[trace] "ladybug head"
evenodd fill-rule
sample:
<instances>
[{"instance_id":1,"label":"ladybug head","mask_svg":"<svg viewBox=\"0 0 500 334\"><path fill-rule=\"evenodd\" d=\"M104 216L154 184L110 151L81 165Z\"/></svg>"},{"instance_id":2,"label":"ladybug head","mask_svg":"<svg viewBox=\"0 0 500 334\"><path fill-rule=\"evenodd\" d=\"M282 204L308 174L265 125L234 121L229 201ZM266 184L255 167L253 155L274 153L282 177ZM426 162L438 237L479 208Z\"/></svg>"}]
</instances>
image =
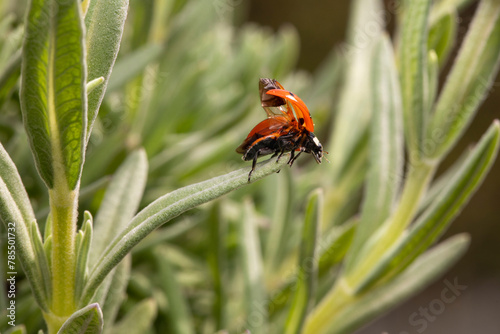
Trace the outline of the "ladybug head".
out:
<instances>
[{"instance_id":1,"label":"ladybug head","mask_svg":"<svg viewBox=\"0 0 500 334\"><path fill-rule=\"evenodd\" d=\"M317 137L311 132L309 132L307 138L304 143L305 152L307 153L311 153L319 165L321 162L323 155L323 148Z\"/></svg>"}]
</instances>

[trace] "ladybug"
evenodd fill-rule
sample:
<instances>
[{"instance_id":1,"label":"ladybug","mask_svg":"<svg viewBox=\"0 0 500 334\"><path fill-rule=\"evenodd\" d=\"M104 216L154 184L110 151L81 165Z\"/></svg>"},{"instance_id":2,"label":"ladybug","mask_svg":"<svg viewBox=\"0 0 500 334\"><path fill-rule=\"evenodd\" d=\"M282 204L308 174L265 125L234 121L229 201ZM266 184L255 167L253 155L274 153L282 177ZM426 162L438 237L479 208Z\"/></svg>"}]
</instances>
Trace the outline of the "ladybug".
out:
<instances>
[{"instance_id":1,"label":"ladybug","mask_svg":"<svg viewBox=\"0 0 500 334\"><path fill-rule=\"evenodd\" d=\"M294 162L302 152L311 153L319 165L323 156L323 147L313 132L314 126L309 112L305 104L298 96L287 90L276 80L267 78L261 78L259 84L259 88L261 104L267 114L268 118L262 121L253 128L243 142L236 150L237 153L243 154L242 160L247 161L253 160L251 169L248 176L248 182L250 182L251 176L255 168L258 157L270 154L277 157L277 163L285 152L292 152L288 163L291 167Z\"/></svg>"}]
</instances>

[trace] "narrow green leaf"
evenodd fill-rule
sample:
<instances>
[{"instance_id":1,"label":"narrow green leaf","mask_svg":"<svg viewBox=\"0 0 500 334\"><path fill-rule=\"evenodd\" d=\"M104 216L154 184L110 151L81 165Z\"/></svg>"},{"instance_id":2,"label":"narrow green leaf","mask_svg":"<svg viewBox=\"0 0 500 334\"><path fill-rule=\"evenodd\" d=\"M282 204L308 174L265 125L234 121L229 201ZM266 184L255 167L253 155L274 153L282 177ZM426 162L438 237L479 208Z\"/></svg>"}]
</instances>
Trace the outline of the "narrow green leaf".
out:
<instances>
[{"instance_id":1,"label":"narrow green leaf","mask_svg":"<svg viewBox=\"0 0 500 334\"><path fill-rule=\"evenodd\" d=\"M319 280L330 274L332 269L341 262L351 245L356 227L359 220L358 219L354 219L340 226L331 228L326 236L318 240L318 250L321 254L318 263L318 276ZM268 304L268 310L270 318L274 317L281 310L286 306L292 292L292 289L298 284L295 278L299 275L296 271L292 276L294 279L287 283L278 291L274 293Z\"/></svg>"},{"instance_id":2,"label":"narrow green leaf","mask_svg":"<svg viewBox=\"0 0 500 334\"><path fill-rule=\"evenodd\" d=\"M86 87L87 91L87 94L90 94L94 89L98 87L102 84L104 83L104 77L101 77L94 79L87 83Z\"/></svg>"},{"instance_id":3,"label":"narrow green leaf","mask_svg":"<svg viewBox=\"0 0 500 334\"><path fill-rule=\"evenodd\" d=\"M42 283L44 287L44 295L48 297L49 301L52 294L52 284L50 268L48 262L44 249L42 240L38 226L35 220L30 223L30 235L34 249L37 259L37 263L40 269L43 279Z\"/></svg>"},{"instance_id":4,"label":"narrow green leaf","mask_svg":"<svg viewBox=\"0 0 500 334\"><path fill-rule=\"evenodd\" d=\"M248 184L248 176L249 168L245 168L196 184L179 189L159 198L137 214L127 226L113 240L101 255L99 259L91 273L80 303L84 304L91 299L97 288L107 275L133 247L154 230L184 212L197 206L210 201L241 187ZM287 163L290 154L285 154L277 164L274 158L260 163L252 175L252 183L279 170Z\"/></svg>"},{"instance_id":5,"label":"narrow green leaf","mask_svg":"<svg viewBox=\"0 0 500 334\"><path fill-rule=\"evenodd\" d=\"M151 327L155 318L157 310L157 305L153 299L147 299L137 304L129 310L119 323L118 323L110 330L109 334L120 334L124 333L133 334L143 334L147 332Z\"/></svg>"},{"instance_id":6,"label":"narrow green leaf","mask_svg":"<svg viewBox=\"0 0 500 334\"><path fill-rule=\"evenodd\" d=\"M43 246L49 268L53 267L52 266L52 236L48 236L50 237L46 238Z\"/></svg>"},{"instance_id":7,"label":"narrow green leaf","mask_svg":"<svg viewBox=\"0 0 500 334\"><path fill-rule=\"evenodd\" d=\"M128 8L129 0L92 0L88 6L85 17L85 23L87 31L86 39L88 70L88 77L90 81L103 77L105 81L88 94L88 115L86 140L88 141L89 137L106 89L110 75L118 53L119 49Z\"/></svg>"},{"instance_id":8,"label":"narrow green leaf","mask_svg":"<svg viewBox=\"0 0 500 334\"><path fill-rule=\"evenodd\" d=\"M339 104L336 110L336 115L330 140L325 146L331 152L335 152L336 158L332 160L330 165L333 171L339 174L350 169L347 166L350 161L349 156L359 144L369 125L371 114L370 80L366 80L370 74L371 50L384 28L384 23L378 20L377 14L384 11L381 1L363 0L351 1L351 11L346 42L340 46L341 55L346 59L345 82L339 97ZM367 22L375 22L374 24L370 24L370 34L364 38L359 38L359 32L364 30L367 26ZM341 179L340 175L335 175L336 179Z\"/></svg>"},{"instance_id":9,"label":"narrow green leaf","mask_svg":"<svg viewBox=\"0 0 500 334\"><path fill-rule=\"evenodd\" d=\"M94 228L95 231L89 260L90 268L96 263L100 255L113 239L133 217L139 206L146 182L148 166L147 159L145 152L143 149L131 153L116 172L106 191L105 195L95 219Z\"/></svg>"},{"instance_id":10,"label":"narrow green leaf","mask_svg":"<svg viewBox=\"0 0 500 334\"><path fill-rule=\"evenodd\" d=\"M222 213L220 201L216 201L210 210L209 216L207 220L207 227L209 235L209 244L207 257L212 277L213 285L214 298L212 310L212 314L215 322L215 328L219 329L228 327L228 316L227 311L229 299L229 294L225 285L228 280L228 257L227 244L226 240L228 231L228 222L226 218Z\"/></svg>"},{"instance_id":11,"label":"narrow green leaf","mask_svg":"<svg viewBox=\"0 0 500 334\"><path fill-rule=\"evenodd\" d=\"M46 243L47 238L49 238L52 234L52 220L50 212L47 216L47 217L44 230L44 239Z\"/></svg>"},{"instance_id":12,"label":"narrow green leaf","mask_svg":"<svg viewBox=\"0 0 500 334\"><path fill-rule=\"evenodd\" d=\"M79 1L32 0L28 14L23 49L21 92L20 94L23 119L38 171L50 190L57 185L73 190L78 186L84 158L85 137L87 112L85 52L83 41L84 33L81 18Z\"/></svg>"},{"instance_id":13,"label":"narrow green leaf","mask_svg":"<svg viewBox=\"0 0 500 334\"><path fill-rule=\"evenodd\" d=\"M261 252L259 236L255 222L253 205L249 198L244 201L243 215L239 231L239 240L242 270L245 283L245 292L244 303L246 314L246 320L244 328L252 333L267 333L267 314L260 305L264 305L266 296L263 279L263 264Z\"/></svg>"},{"instance_id":14,"label":"narrow green leaf","mask_svg":"<svg viewBox=\"0 0 500 334\"><path fill-rule=\"evenodd\" d=\"M480 185L494 162L497 154L499 145L500 127L497 120L486 133L473 151L466 159L462 165L445 186L428 209L424 211L406 234L384 256L370 277L366 277L366 285L373 283L382 277L391 277L403 270L441 236L451 223L453 219L460 211Z\"/></svg>"},{"instance_id":15,"label":"narrow green leaf","mask_svg":"<svg viewBox=\"0 0 500 334\"><path fill-rule=\"evenodd\" d=\"M27 194L16 167L2 145L0 143L0 216L5 225L5 229L7 233L7 241L12 236L16 243L16 254L30 283L35 300L43 311L48 312L48 298L45 293L43 274L39 265L36 251L30 236L30 226L31 222L35 221L35 216Z\"/></svg>"},{"instance_id":16,"label":"narrow green leaf","mask_svg":"<svg viewBox=\"0 0 500 334\"><path fill-rule=\"evenodd\" d=\"M286 254L283 254L283 244L287 239L287 227L291 219L290 215L292 202L292 180L289 172L282 176L269 181L262 187L265 187L264 193L266 197L263 201L267 207L266 211L270 214L272 223L269 228L264 250L265 250L264 257L266 258L264 270L267 275L271 274L281 262L283 258Z\"/></svg>"},{"instance_id":17,"label":"narrow green leaf","mask_svg":"<svg viewBox=\"0 0 500 334\"><path fill-rule=\"evenodd\" d=\"M307 206L305 216L305 220L302 232L298 271L296 280L295 293L293 298L285 325L284 333L288 334L301 333L302 328L307 314L314 304L314 297L318 271L318 262L317 255L318 249L317 244L318 234L321 218L321 212L323 205L323 194L321 190L316 190L310 195Z\"/></svg>"},{"instance_id":18,"label":"narrow green leaf","mask_svg":"<svg viewBox=\"0 0 500 334\"><path fill-rule=\"evenodd\" d=\"M355 236L346 265L348 270L355 263L358 252L366 241L391 213L400 185L403 172L403 158L404 154L402 110L398 76L392 45L387 35L383 35L375 47L372 65L371 84L373 111L369 152L370 156L368 175L360 223Z\"/></svg>"},{"instance_id":19,"label":"narrow green leaf","mask_svg":"<svg viewBox=\"0 0 500 334\"><path fill-rule=\"evenodd\" d=\"M338 227L331 229L324 239L319 241L320 243L321 255L319 260L318 271L320 279L324 275L336 265L340 263L344 258L347 252L352 247L352 243L357 228L359 224L359 217L355 217Z\"/></svg>"},{"instance_id":20,"label":"narrow green leaf","mask_svg":"<svg viewBox=\"0 0 500 334\"><path fill-rule=\"evenodd\" d=\"M83 308L77 311L70 316L62 326L58 332L58 334L98 334L102 332L103 324L102 316L102 312L98 304L94 303L95 304L90 304Z\"/></svg>"},{"instance_id":21,"label":"narrow green leaf","mask_svg":"<svg viewBox=\"0 0 500 334\"><path fill-rule=\"evenodd\" d=\"M159 276L162 278L160 284L161 288L168 300L170 306L169 309L169 321L170 329L169 333L178 334L190 334L195 333L193 325L193 319L191 315L187 301L183 294L182 288L176 278L175 273L170 264L164 248L157 248L155 254L155 258L158 269Z\"/></svg>"},{"instance_id":22,"label":"narrow green leaf","mask_svg":"<svg viewBox=\"0 0 500 334\"><path fill-rule=\"evenodd\" d=\"M434 104L437 94L438 90L439 78L439 71L438 56L434 50L430 50L428 54L427 66L426 85L426 94L425 98L426 102L426 110L431 111Z\"/></svg>"},{"instance_id":23,"label":"narrow green leaf","mask_svg":"<svg viewBox=\"0 0 500 334\"><path fill-rule=\"evenodd\" d=\"M160 43L166 40L170 32L170 29L166 28L166 22L170 22L171 20L172 13L176 4L175 2L168 2L156 0L154 3L154 9L152 12L152 17L150 22L149 31L148 41L153 42ZM142 34L139 32L139 37ZM141 18L144 19L144 17Z\"/></svg>"},{"instance_id":24,"label":"narrow green leaf","mask_svg":"<svg viewBox=\"0 0 500 334\"><path fill-rule=\"evenodd\" d=\"M448 270L465 252L469 244L469 236L462 234L448 239L419 257L409 268L393 280L366 293L351 301L338 312L332 313L326 321L320 324L313 314L309 319L304 334L322 334L327 333L332 334L351 333L366 323L404 301L421 290ZM317 306L318 310L322 308L322 304Z\"/></svg>"},{"instance_id":25,"label":"narrow green leaf","mask_svg":"<svg viewBox=\"0 0 500 334\"><path fill-rule=\"evenodd\" d=\"M469 157L471 153L472 147L468 147L462 154L448 169L438 176L432 183L421 203L419 205L419 213L423 212L426 209L432 204L433 204L440 193L445 189L447 184L449 184L451 179L454 178L457 173L463 165L465 160Z\"/></svg>"},{"instance_id":26,"label":"narrow green leaf","mask_svg":"<svg viewBox=\"0 0 500 334\"><path fill-rule=\"evenodd\" d=\"M349 203L355 201L359 191L365 179L368 167L369 141L370 133L369 128L365 128L364 132L356 143L349 155L345 160L345 164L341 168L341 172L335 176L335 184L325 196L325 221L328 225L324 227L334 226L343 222L354 213L350 211L346 217L340 217L342 211L349 207Z\"/></svg>"},{"instance_id":27,"label":"narrow green leaf","mask_svg":"<svg viewBox=\"0 0 500 334\"><path fill-rule=\"evenodd\" d=\"M75 250L77 251L79 248L83 239L84 235L84 234L82 230L79 230L77 233L75 240Z\"/></svg>"},{"instance_id":28,"label":"narrow green leaf","mask_svg":"<svg viewBox=\"0 0 500 334\"><path fill-rule=\"evenodd\" d=\"M129 280L131 268L131 261L132 263L131 255L127 255L120 263L112 273L111 282L107 290L106 297L103 303L102 309L103 311L104 331L107 331L112 325L114 323L121 305L126 297L126 291Z\"/></svg>"},{"instance_id":29,"label":"narrow green leaf","mask_svg":"<svg viewBox=\"0 0 500 334\"><path fill-rule=\"evenodd\" d=\"M109 80L108 89L110 92L124 86L125 84L138 75L145 69L148 64L150 64L160 56L163 50L162 46L155 44L148 44L134 51L119 59L116 64L115 69Z\"/></svg>"},{"instance_id":30,"label":"narrow green leaf","mask_svg":"<svg viewBox=\"0 0 500 334\"><path fill-rule=\"evenodd\" d=\"M81 232L83 231L83 236L81 239L81 241L76 243L76 259L75 282L75 298L77 301L84 287L85 282L87 277L87 265L89 253L93 235L92 224L93 219L91 213L85 210L84 215L84 221L83 226Z\"/></svg>"},{"instance_id":31,"label":"narrow green leaf","mask_svg":"<svg viewBox=\"0 0 500 334\"><path fill-rule=\"evenodd\" d=\"M451 50L455 44L458 26L458 17L456 11L452 11L444 16L438 21L431 25L428 40L427 46L429 50L435 50L439 63L439 67L443 67L447 60Z\"/></svg>"},{"instance_id":32,"label":"narrow green leaf","mask_svg":"<svg viewBox=\"0 0 500 334\"><path fill-rule=\"evenodd\" d=\"M93 297L91 301L91 303L96 303L100 305L102 305L105 301L108 293L111 288L112 282L113 284L113 279L116 269L119 265L118 263L118 266L112 270L100 285Z\"/></svg>"},{"instance_id":33,"label":"narrow green leaf","mask_svg":"<svg viewBox=\"0 0 500 334\"><path fill-rule=\"evenodd\" d=\"M417 161L421 158L421 147L424 140L427 120L426 116L428 112L424 103L424 86L425 74L427 67L426 63L427 55L427 27L430 4L430 0L417 0L404 2L406 6L403 15L401 35L401 42L399 48L400 60L399 58L400 71L401 89L403 106L404 124L407 146L409 153L409 157L413 163Z\"/></svg>"},{"instance_id":34,"label":"narrow green leaf","mask_svg":"<svg viewBox=\"0 0 500 334\"><path fill-rule=\"evenodd\" d=\"M500 59L500 2L493 0L484 0L480 3L461 48L436 104L434 114L431 120L427 134L426 155L431 158L440 158L452 148L472 119L479 106L488 93L498 70Z\"/></svg>"}]
</instances>

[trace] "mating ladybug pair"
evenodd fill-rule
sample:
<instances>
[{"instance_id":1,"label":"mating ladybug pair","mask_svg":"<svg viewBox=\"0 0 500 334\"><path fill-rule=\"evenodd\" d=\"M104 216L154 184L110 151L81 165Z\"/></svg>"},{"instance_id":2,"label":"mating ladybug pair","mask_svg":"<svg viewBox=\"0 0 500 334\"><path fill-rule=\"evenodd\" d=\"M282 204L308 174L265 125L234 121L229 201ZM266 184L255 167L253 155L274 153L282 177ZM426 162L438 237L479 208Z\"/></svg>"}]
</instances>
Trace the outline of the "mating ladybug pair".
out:
<instances>
[{"instance_id":1,"label":"mating ladybug pair","mask_svg":"<svg viewBox=\"0 0 500 334\"><path fill-rule=\"evenodd\" d=\"M243 154L242 160L247 161L252 160L252 168L248 176L248 182L250 182L251 176L255 168L258 157L270 154L274 156L278 155L277 162L285 152L292 152L288 163L291 167L294 162L302 152L311 153L317 162L320 164L323 156L323 149L321 144L313 132L314 126L309 112L304 102L297 96L291 92L286 90L280 83L273 79L261 78L259 84L259 89L262 108L266 111L268 118L264 120L255 126L244 141L236 150L237 153Z\"/></svg>"}]
</instances>

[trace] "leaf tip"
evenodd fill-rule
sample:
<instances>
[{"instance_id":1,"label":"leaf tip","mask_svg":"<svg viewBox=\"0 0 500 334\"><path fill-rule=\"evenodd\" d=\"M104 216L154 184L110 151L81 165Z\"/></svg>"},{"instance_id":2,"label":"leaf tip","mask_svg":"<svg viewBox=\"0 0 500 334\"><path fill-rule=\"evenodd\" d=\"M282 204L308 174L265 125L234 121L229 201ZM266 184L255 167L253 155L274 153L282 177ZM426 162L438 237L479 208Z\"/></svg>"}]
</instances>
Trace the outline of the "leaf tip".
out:
<instances>
[{"instance_id":1,"label":"leaf tip","mask_svg":"<svg viewBox=\"0 0 500 334\"><path fill-rule=\"evenodd\" d=\"M500 129L500 120L496 119L493 122L493 126L498 132Z\"/></svg>"}]
</instances>

